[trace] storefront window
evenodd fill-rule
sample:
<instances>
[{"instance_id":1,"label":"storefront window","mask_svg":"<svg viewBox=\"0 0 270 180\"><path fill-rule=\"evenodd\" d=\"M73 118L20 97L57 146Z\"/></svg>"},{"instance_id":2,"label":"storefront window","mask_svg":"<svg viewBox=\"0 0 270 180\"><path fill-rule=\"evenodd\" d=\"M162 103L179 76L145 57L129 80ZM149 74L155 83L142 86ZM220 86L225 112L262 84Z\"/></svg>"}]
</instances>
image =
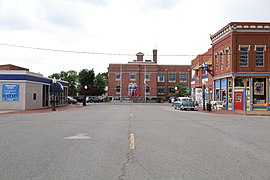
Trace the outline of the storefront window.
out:
<instances>
[{"instance_id":1,"label":"storefront window","mask_svg":"<svg viewBox=\"0 0 270 180\"><path fill-rule=\"evenodd\" d=\"M227 99L226 98L226 89L222 89L222 95L221 93L223 103L226 104Z\"/></svg>"},{"instance_id":2,"label":"storefront window","mask_svg":"<svg viewBox=\"0 0 270 180\"><path fill-rule=\"evenodd\" d=\"M240 78L235 78L235 87L244 87L244 79Z\"/></svg>"},{"instance_id":3,"label":"storefront window","mask_svg":"<svg viewBox=\"0 0 270 180\"><path fill-rule=\"evenodd\" d=\"M216 89L216 93L215 94L216 98L215 99L216 101L220 100L220 89Z\"/></svg>"},{"instance_id":4,"label":"storefront window","mask_svg":"<svg viewBox=\"0 0 270 180\"><path fill-rule=\"evenodd\" d=\"M247 103L249 106L250 102L250 90L246 90L246 97Z\"/></svg>"},{"instance_id":5,"label":"storefront window","mask_svg":"<svg viewBox=\"0 0 270 180\"><path fill-rule=\"evenodd\" d=\"M254 87L253 94L253 103L256 104L265 104L266 102L266 91L265 93L266 85L266 79L264 78L254 78L253 87Z\"/></svg>"},{"instance_id":6,"label":"storefront window","mask_svg":"<svg viewBox=\"0 0 270 180\"><path fill-rule=\"evenodd\" d=\"M222 91L222 100L225 104L226 102L226 90L224 88Z\"/></svg>"},{"instance_id":7,"label":"storefront window","mask_svg":"<svg viewBox=\"0 0 270 180\"><path fill-rule=\"evenodd\" d=\"M246 78L246 86L248 89L250 85L249 84L249 78Z\"/></svg>"},{"instance_id":8,"label":"storefront window","mask_svg":"<svg viewBox=\"0 0 270 180\"><path fill-rule=\"evenodd\" d=\"M232 79L228 79L228 86L231 87L232 87Z\"/></svg>"},{"instance_id":9,"label":"storefront window","mask_svg":"<svg viewBox=\"0 0 270 180\"><path fill-rule=\"evenodd\" d=\"M232 89L229 89L229 95L228 93L229 103L232 103Z\"/></svg>"}]
</instances>

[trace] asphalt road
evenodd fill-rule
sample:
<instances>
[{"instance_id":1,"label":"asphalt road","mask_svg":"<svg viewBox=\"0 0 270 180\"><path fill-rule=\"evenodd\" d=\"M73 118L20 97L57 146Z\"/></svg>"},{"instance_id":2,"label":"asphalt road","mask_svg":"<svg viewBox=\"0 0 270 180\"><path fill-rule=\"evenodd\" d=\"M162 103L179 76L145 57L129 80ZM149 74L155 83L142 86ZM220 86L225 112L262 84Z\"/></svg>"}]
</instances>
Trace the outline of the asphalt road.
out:
<instances>
[{"instance_id":1,"label":"asphalt road","mask_svg":"<svg viewBox=\"0 0 270 180\"><path fill-rule=\"evenodd\" d=\"M192 111L178 111L166 104L92 104L86 107L64 111L30 114L0 114L0 180L52 180L56 179L87 180L150 180L154 179L167 180L188 180L192 179L207 180L217 180L221 179L236 180L270 179L270 117L264 117L232 115L217 115Z\"/></svg>"}]
</instances>

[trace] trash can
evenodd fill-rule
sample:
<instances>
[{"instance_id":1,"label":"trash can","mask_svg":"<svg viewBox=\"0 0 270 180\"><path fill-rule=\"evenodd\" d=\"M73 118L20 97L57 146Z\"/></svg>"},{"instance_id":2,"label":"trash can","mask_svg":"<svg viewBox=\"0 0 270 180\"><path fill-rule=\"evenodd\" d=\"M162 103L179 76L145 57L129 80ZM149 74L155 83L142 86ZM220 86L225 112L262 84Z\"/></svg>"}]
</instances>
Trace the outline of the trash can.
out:
<instances>
[{"instance_id":1,"label":"trash can","mask_svg":"<svg viewBox=\"0 0 270 180\"><path fill-rule=\"evenodd\" d=\"M209 103L207 103L207 111L211 111L211 104Z\"/></svg>"}]
</instances>

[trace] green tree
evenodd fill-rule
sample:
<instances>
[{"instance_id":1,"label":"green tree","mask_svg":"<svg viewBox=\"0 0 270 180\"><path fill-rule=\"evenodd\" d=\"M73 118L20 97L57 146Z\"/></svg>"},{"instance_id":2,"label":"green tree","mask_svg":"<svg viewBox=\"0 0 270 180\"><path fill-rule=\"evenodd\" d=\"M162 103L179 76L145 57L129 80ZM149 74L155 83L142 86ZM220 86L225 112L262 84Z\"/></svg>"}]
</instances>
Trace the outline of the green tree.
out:
<instances>
[{"instance_id":1,"label":"green tree","mask_svg":"<svg viewBox=\"0 0 270 180\"><path fill-rule=\"evenodd\" d=\"M88 86L90 85L94 85L95 75L94 71L93 69L89 70L87 69L83 69L79 72L78 79L80 84L82 88L86 85Z\"/></svg>"},{"instance_id":2,"label":"green tree","mask_svg":"<svg viewBox=\"0 0 270 180\"><path fill-rule=\"evenodd\" d=\"M177 84L177 88L179 92L177 95L178 97L182 97L190 95L189 94L186 89L186 86L180 85L182 84Z\"/></svg>"},{"instance_id":3,"label":"green tree","mask_svg":"<svg viewBox=\"0 0 270 180\"><path fill-rule=\"evenodd\" d=\"M68 71L64 80L68 82L69 82L68 93L71 96L76 96L76 95L78 91L77 87L78 81L78 75L76 71L72 70L69 70L71 71Z\"/></svg>"},{"instance_id":4,"label":"green tree","mask_svg":"<svg viewBox=\"0 0 270 180\"><path fill-rule=\"evenodd\" d=\"M103 89L107 86L108 82L107 83L108 79L108 73L98 73L96 77L95 78L95 85L99 88L103 88Z\"/></svg>"},{"instance_id":5,"label":"green tree","mask_svg":"<svg viewBox=\"0 0 270 180\"><path fill-rule=\"evenodd\" d=\"M48 77L53 79L54 78L58 80L59 78L60 80L60 73L53 73L53 74L48 76Z\"/></svg>"},{"instance_id":6,"label":"green tree","mask_svg":"<svg viewBox=\"0 0 270 180\"><path fill-rule=\"evenodd\" d=\"M54 73L48 77L51 78L56 78L58 80L63 80L68 82L69 83L68 90L68 95L71 96L75 96L77 94L78 90L77 88L78 78L77 72L73 70L70 70L66 72L64 71L59 72L61 73Z\"/></svg>"}]
</instances>

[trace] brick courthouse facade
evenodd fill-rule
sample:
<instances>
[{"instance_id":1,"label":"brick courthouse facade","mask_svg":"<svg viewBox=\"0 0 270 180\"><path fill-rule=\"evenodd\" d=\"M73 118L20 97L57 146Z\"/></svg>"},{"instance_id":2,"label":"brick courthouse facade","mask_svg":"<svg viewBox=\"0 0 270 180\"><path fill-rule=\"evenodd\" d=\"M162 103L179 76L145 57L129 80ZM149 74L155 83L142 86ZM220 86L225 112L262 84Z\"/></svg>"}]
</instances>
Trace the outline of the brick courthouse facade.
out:
<instances>
[{"instance_id":1,"label":"brick courthouse facade","mask_svg":"<svg viewBox=\"0 0 270 180\"><path fill-rule=\"evenodd\" d=\"M191 65L159 65L157 62L157 50L153 49L153 60L144 60L144 53L136 53L137 59L132 62L128 62L127 64L109 64L108 71L108 98L121 99L126 98L130 96L130 91L129 87L133 84L136 84L140 93L140 97L142 98L146 97L147 99L156 98L161 98L165 99L171 96L175 95L175 86L180 83L184 86L190 87L190 69Z\"/></svg>"}]
</instances>

